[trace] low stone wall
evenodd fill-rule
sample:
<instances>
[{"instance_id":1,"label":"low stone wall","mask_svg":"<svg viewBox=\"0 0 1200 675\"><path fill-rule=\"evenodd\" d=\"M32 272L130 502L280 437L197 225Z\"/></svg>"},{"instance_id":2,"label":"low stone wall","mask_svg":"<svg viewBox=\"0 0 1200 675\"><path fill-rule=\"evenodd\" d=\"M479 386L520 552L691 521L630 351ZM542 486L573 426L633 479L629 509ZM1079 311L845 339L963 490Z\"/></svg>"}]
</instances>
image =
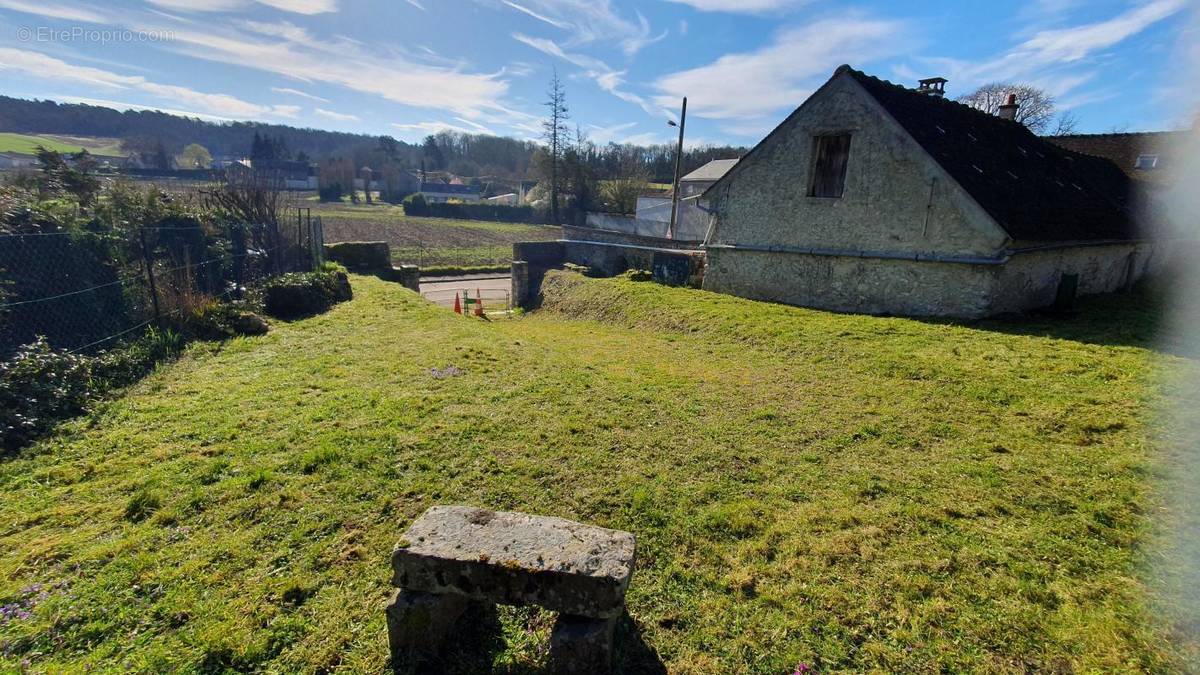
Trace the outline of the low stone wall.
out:
<instances>
[{"instance_id":1,"label":"low stone wall","mask_svg":"<svg viewBox=\"0 0 1200 675\"><path fill-rule=\"evenodd\" d=\"M564 243L559 240L549 242L517 242L513 246L512 283L512 304L525 309L532 309L537 306L542 282L548 270L560 268L567 261Z\"/></svg>"}]
</instances>

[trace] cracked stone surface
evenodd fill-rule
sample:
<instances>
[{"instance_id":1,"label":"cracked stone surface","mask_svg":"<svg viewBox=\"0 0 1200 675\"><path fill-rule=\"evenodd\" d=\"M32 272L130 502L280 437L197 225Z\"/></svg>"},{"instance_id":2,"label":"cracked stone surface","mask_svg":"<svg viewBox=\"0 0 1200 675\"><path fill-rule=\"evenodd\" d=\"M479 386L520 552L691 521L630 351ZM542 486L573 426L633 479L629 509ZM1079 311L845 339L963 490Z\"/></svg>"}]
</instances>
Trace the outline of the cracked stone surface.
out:
<instances>
[{"instance_id":1,"label":"cracked stone surface","mask_svg":"<svg viewBox=\"0 0 1200 675\"><path fill-rule=\"evenodd\" d=\"M607 618L621 615L634 563L635 537L631 533L597 527L563 519L459 506L434 506L414 522L392 554L393 584L404 589L439 594L455 594L478 600L520 605L537 605L553 611L582 617Z\"/></svg>"}]
</instances>

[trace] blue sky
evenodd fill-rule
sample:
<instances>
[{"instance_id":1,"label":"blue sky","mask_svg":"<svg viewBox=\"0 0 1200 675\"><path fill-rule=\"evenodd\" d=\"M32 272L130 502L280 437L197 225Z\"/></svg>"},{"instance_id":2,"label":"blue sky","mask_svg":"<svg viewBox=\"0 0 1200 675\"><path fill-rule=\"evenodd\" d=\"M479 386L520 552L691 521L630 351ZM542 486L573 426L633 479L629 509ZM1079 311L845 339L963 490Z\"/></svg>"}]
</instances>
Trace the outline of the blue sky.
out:
<instances>
[{"instance_id":1,"label":"blue sky","mask_svg":"<svg viewBox=\"0 0 1200 675\"><path fill-rule=\"evenodd\" d=\"M754 144L844 63L902 84L933 75L948 77L950 96L994 80L1028 82L1046 89L1079 117L1081 133L1178 127L1196 92L1177 64L1199 40L1188 0L1031 0L1027 2L767 0L157 0L67 2L60 0L0 0L0 92L11 96L88 102L120 108L153 108L217 119L248 119L416 139L444 128L536 139L548 79L555 68L565 83L574 121L594 142L669 142L673 132L666 124L684 94L689 97L688 143Z\"/></svg>"}]
</instances>

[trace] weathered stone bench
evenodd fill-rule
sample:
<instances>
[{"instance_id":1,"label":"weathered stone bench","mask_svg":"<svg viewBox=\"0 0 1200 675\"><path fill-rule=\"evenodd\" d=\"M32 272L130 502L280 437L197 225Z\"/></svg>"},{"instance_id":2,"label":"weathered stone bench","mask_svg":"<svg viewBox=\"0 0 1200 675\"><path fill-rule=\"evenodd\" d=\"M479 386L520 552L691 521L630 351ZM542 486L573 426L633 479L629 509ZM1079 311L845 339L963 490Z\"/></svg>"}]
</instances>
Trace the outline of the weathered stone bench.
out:
<instances>
[{"instance_id":1,"label":"weathered stone bench","mask_svg":"<svg viewBox=\"0 0 1200 675\"><path fill-rule=\"evenodd\" d=\"M610 670L615 626L624 611L624 599L634 565L635 539L632 534L555 518L456 506L434 506L414 522L392 553L393 583L401 589L387 611L390 648L395 661L436 653L471 601L520 605L536 605L560 613L551 634L551 665L557 672L602 673Z\"/></svg>"}]
</instances>

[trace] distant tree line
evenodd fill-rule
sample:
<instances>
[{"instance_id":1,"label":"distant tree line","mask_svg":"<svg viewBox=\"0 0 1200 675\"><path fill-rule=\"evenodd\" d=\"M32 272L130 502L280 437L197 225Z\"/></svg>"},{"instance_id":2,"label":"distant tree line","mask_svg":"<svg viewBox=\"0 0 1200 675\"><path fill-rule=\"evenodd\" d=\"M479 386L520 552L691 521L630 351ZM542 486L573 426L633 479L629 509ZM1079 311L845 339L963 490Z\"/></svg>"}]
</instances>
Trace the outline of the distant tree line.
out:
<instances>
[{"instance_id":1,"label":"distant tree line","mask_svg":"<svg viewBox=\"0 0 1200 675\"><path fill-rule=\"evenodd\" d=\"M116 138L147 167L170 168L191 144L202 146L214 159L222 157L250 157L311 160L320 162L344 160L349 167L396 168L412 171L447 172L462 176L514 180L540 179L536 155L541 146L533 141L448 131L432 134L416 145L385 136L374 136L251 122L216 123L154 111L122 111L86 104L65 104L0 96L0 130L36 134L57 134ZM579 150L579 159L596 181L636 176L647 181L670 182L673 171L674 151L673 145L592 144L581 136L570 145ZM696 169L711 159L737 157L747 152L744 147L701 147L685 151L684 170Z\"/></svg>"}]
</instances>

